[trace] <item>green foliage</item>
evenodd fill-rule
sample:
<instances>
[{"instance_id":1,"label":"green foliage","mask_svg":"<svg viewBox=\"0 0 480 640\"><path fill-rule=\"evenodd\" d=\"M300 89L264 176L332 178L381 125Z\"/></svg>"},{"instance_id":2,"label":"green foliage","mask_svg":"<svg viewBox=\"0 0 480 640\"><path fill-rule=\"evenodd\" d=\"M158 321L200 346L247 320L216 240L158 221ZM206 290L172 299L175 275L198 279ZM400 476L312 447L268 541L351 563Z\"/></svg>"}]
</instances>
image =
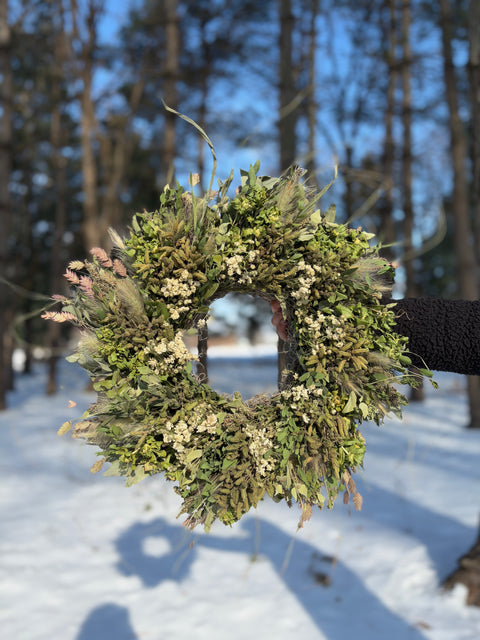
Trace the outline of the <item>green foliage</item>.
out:
<instances>
[{"instance_id":1,"label":"green foliage","mask_svg":"<svg viewBox=\"0 0 480 640\"><path fill-rule=\"evenodd\" d=\"M208 193L201 199L179 186L163 190L158 212L136 214L126 240L118 240L113 263L101 249L94 249L92 262L72 263L66 275L75 288L72 298L64 302L63 312L85 331L74 357L90 374L99 397L73 432L99 447L105 460L112 463L108 473L126 475L128 485L156 472L175 483L191 528L201 522L207 530L215 519L231 525L267 494L276 500L297 501L303 506L302 521L310 516L312 505L331 507L339 490L354 486L350 474L362 464L366 444L357 427L365 418L380 423L388 412L399 413L406 400L393 383L415 381L407 375L406 339L394 333L394 312L379 301L385 288L382 274L392 270L371 245L371 235L335 223L333 208L324 216L317 207L318 197L305 189L299 169L281 178L258 177L259 163L241 174L241 191L230 200L222 183L216 195ZM287 388L272 396L257 396L245 402L239 395L221 396L192 373L192 357L182 341L183 332L204 322L211 301L230 292L254 293L280 301L294 341L297 363L287 374Z\"/></svg>"}]
</instances>

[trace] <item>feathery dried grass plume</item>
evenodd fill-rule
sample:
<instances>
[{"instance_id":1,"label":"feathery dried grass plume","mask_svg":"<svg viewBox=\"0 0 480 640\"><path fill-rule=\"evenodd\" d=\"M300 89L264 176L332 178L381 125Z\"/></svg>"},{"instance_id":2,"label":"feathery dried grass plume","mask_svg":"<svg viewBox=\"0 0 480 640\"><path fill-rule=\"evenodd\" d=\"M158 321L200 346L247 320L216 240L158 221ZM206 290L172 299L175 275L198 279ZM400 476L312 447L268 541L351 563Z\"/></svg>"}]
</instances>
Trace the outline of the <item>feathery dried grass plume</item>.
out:
<instances>
[{"instance_id":1,"label":"feathery dried grass plume","mask_svg":"<svg viewBox=\"0 0 480 640\"><path fill-rule=\"evenodd\" d=\"M390 294L392 287L392 276L388 273L390 269L389 265L386 265L385 261L377 257L362 257L354 266L356 270L352 276L353 279L359 282L366 282L381 294ZM368 237L373 237L373 234L364 234Z\"/></svg>"},{"instance_id":2,"label":"feathery dried grass plume","mask_svg":"<svg viewBox=\"0 0 480 640\"><path fill-rule=\"evenodd\" d=\"M81 289L82 289L89 298L94 299L95 297L93 289L93 283L92 279L87 276L81 276L79 280L79 285Z\"/></svg>"},{"instance_id":3,"label":"feathery dried grass plume","mask_svg":"<svg viewBox=\"0 0 480 640\"><path fill-rule=\"evenodd\" d=\"M125 250L125 246L124 242L120 236L115 229L109 227L108 232L109 236L112 243L113 247L115 247L122 250Z\"/></svg>"},{"instance_id":4,"label":"feathery dried grass plume","mask_svg":"<svg viewBox=\"0 0 480 640\"><path fill-rule=\"evenodd\" d=\"M137 321L143 320L145 315L145 309L142 297L134 282L130 279L126 279L122 280L119 280L116 289L119 301L123 304Z\"/></svg>"},{"instance_id":5,"label":"feathery dried grass plume","mask_svg":"<svg viewBox=\"0 0 480 640\"><path fill-rule=\"evenodd\" d=\"M113 267L116 273L120 276L124 278L127 277L127 270L124 264L117 258L113 260Z\"/></svg>"},{"instance_id":6,"label":"feathery dried grass plume","mask_svg":"<svg viewBox=\"0 0 480 640\"><path fill-rule=\"evenodd\" d=\"M106 252L106 251L98 247L90 249L90 253L97 258L101 265L107 268L111 268L113 265L112 261Z\"/></svg>"},{"instance_id":7,"label":"feathery dried grass plume","mask_svg":"<svg viewBox=\"0 0 480 640\"><path fill-rule=\"evenodd\" d=\"M80 280L77 274L73 271L67 268L65 273L64 276L71 284L79 284Z\"/></svg>"},{"instance_id":8,"label":"feathery dried grass plume","mask_svg":"<svg viewBox=\"0 0 480 640\"><path fill-rule=\"evenodd\" d=\"M85 263L82 261L78 260L74 260L69 263L68 268L69 269L74 271L83 269L85 267Z\"/></svg>"},{"instance_id":9,"label":"feathery dried grass plume","mask_svg":"<svg viewBox=\"0 0 480 640\"><path fill-rule=\"evenodd\" d=\"M71 313L63 311L59 312L51 312L47 311L40 316L44 319L52 320L59 323L70 322L76 322L77 320L76 316Z\"/></svg>"}]
</instances>

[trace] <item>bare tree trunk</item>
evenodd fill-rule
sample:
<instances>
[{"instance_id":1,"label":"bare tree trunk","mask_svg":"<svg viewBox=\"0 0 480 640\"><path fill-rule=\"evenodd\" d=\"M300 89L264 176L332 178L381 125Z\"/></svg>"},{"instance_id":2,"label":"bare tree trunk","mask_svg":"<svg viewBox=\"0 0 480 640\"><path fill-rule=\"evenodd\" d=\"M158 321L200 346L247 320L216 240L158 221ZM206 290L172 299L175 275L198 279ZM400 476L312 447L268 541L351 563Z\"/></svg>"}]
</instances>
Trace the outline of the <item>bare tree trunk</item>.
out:
<instances>
[{"instance_id":1,"label":"bare tree trunk","mask_svg":"<svg viewBox=\"0 0 480 640\"><path fill-rule=\"evenodd\" d=\"M298 112L295 108L294 101L296 94L293 59L293 44L294 16L292 11L291 0L280 0L280 34L279 49L280 53L279 84L279 97L280 105L278 126L279 130L280 154L280 170L284 171L294 164L296 156L296 127Z\"/></svg>"},{"instance_id":2,"label":"bare tree trunk","mask_svg":"<svg viewBox=\"0 0 480 640\"><path fill-rule=\"evenodd\" d=\"M475 242L479 251L478 243L480 239L480 3L476 0L470 0L468 24L470 49L469 56L469 78L471 93L472 122L473 138L472 150L473 180L473 195ZM447 589L451 589L457 584L464 584L468 591L466 603L470 605L480 606L480 531L471 550L458 560L458 567L447 579L444 584ZM476 382L479 378L471 378Z\"/></svg>"},{"instance_id":3,"label":"bare tree trunk","mask_svg":"<svg viewBox=\"0 0 480 640\"><path fill-rule=\"evenodd\" d=\"M8 23L8 5L7 0L0 0L0 74L2 78L1 86L0 139L0 274L5 277L9 261L8 239L10 234L11 216L9 189L12 161L11 155L12 151L12 74L10 62L11 35ZM0 282L0 410L6 409L6 393L8 386L11 363L9 359L9 350L6 343L6 339L8 328L8 293L4 284Z\"/></svg>"},{"instance_id":4,"label":"bare tree trunk","mask_svg":"<svg viewBox=\"0 0 480 640\"><path fill-rule=\"evenodd\" d=\"M401 76L402 84L402 113L403 135L402 174L402 186L404 221L404 263L406 279L406 297L416 297L418 292L415 280L415 272L413 256L413 245L414 215L412 195L412 114L411 83L411 70L412 56L410 44L411 12L410 0L402 0L401 11L401 36L402 58ZM423 385L411 390L410 400L418 402L424 400L424 390Z\"/></svg>"},{"instance_id":5,"label":"bare tree trunk","mask_svg":"<svg viewBox=\"0 0 480 640\"><path fill-rule=\"evenodd\" d=\"M450 590L457 584L463 584L467 589L466 604L480 607L480 532L475 542L470 550L458 560L458 567L443 583L444 588Z\"/></svg>"},{"instance_id":6,"label":"bare tree trunk","mask_svg":"<svg viewBox=\"0 0 480 640\"><path fill-rule=\"evenodd\" d=\"M92 93L92 88L97 48L98 28L97 24L102 7L101 3L95 0L89 0L85 36L78 25L79 15L77 0L70 0L73 26L72 34L80 51L80 64L74 64L75 74L82 84L80 100L81 106L81 144L82 156L81 160L84 201L83 205L84 217L82 228L86 250L105 244L108 228L118 224L120 216L120 192L129 158L132 152L132 141L129 135L129 124L132 115L138 108L144 90L145 76L142 72L131 89L128 115L113 116L110 121L111 127L105 135L101 134ZM103 172L102 185L100 183L97 153L95 147L99 142ZM75 60L75 55L72 49L70 56ZM102 186L103 197L98 194Z\"/></svg>"},{"instance_id":7,"label":"bare tree trunk","mask_svg":"<svg viewBox=\"0 0 480 640\"><path fill-rule=\"evenodd\" d=\"M468 65L471 102L471 116L473 140L472 141L473 191L472 195L474 226L474 233L477 262L477 268L480 267L480 2L477 0L471 0L469 10L469 61Z\"/></svg>"},{"instance_id":8,"label":"bare tree trunk","mask_svg":"<svg viewBox=\"0 0 480 640\"><path fill-rule=\"evenodd\" d=\"M82 39L78 23L79 15L77 0L70 0L73 26L73 36L79 45L81 50L79 57L80 63L75 66L76 74L82 84L80 100L81 106L81 164L83 188L83 209L84 217L82 227L84 242L87 249L101 244L102 236L99 220L98 185L98 177L94 147L94 143L97 133L97 125L94 104L92 94L92 86L94 66L94 57L97 45L97 30L98 8L93 0L89 0L87 18L87 33L86 40ZM76 54L72 52L72 58Z\"/></svg>"},{"instance_id":9,"label":"bare tree trunk","mask_svg":"<svg viewBox=\"0 0 480 640\"><path fill-rule=\"evenodd\" d=\"M296 156L296 127L298 112L295 108L294 103L296 92L293 58L293 33L295 21L292 9L291 0L280 0L280 30L279 51L280 55L279 76L279 118L278 122L280 151L280 170L284 171L294 164ZM277 346L278 356L278 381L279 387L283 378L283 373L286 368L286 343L279 337Z\"/></svg>"},{"instance_id":10,"label":"bare tree trunk","mask_svg":"<svg viewBox=\"0 0 480 640\"><path fill-rule=\"evenodd\" d=\"M411 69L410 28L411 19L410 0L402 0L401 40L402 54L401 72L402 94L403 151L402 156L402 190L404 221L404 249L405 257L406 291L407 297L415 297L417 294L415 282L415 272L412 258L413 252L413 240L414 218L412 195L412 112L411 89Z\"/></svg>"},{"instance_id":11,"label":"bare tree trunk","mask_svg":"<svg viewBox=\"0 0 480 640\"><path fill-rule=\"evenodd\" d=\"M165 0L165 25L166 47L166 59L164 75L165 83L165 100L167 105L176 110L178 106L178 96L177 85L179 77L179 52L180 48L179 37L179 24L177 0ZM163 149L164 165L166 169L166 183L173 183L175 172L176 142L176 134L175 127L177 119L174 113L166 112L165 117L165 128Z\"/></svg>"},{"instance_id":12,"label":"bare tree trunk","mask_svg":"<svg viewBox=\"0 0 480 640\"><path fill-rule=\"evenodd\" d=\"M61 291L61 273L63 269L64 256L62 251L64 234L66 229L67 205L66 180L66 161L62 153L62 122L61 87L64 65L64 33L63 20L56 38L55 49L55 63L52 75L52 102L53 108L51 118L51 128L50 135L54 189L55 193L55 221L51 263L50 281L51 291ZM55 322L50 322L47 339L50 350L48 364L47 387L47 394L53 394L57 391L56 374L58 359L58 350L60 345L61 325Z\"/></svg>"},{"instance_id":13,"label":"bare tree trunk","mask_svg":"<svg viewBox=\"0 0 480 640\"><path fill-rule=\"evenodd\" d=\"M311 10L309 36L309 46L308 61L309 77L308 88L307 111L308 133L308 154L306 166L309 178L309 183L318 188L318 182L316 172L316 146L315 142L316 138L317 120L317 107L315 95L316 83L316 53L317 49L316 26L319 4L318 0L311 0Z\"/></svg>"},{"instance_id":14,"label":"bare tree trunk","mask_svg":"<svg viewBox=\"0 0 480 640\"><path fill-rule=\"evenodd\" d=\"M386 33L387 48L386 55L388 69L387 99L385 114L385 133L382 163L383 167L383 179L385 186L385 191L380 212L381 216L379 228L379 236L381 241L387 245L382 251L388 260L393 261L394 255L391 245L395 242L395 233L393 217L393 198L395 147L393 135L393 127L395 107L395 91L398 75L398 66L396 56L396 33L395 0L385 0L385 10L388 15L387 25L385 29Z\"/></svg>"},{"instance_id":15,"label":"bare tree trunk","mask_svg":"<svg viewBox=\"0 0 480 640\"><path fill-rule=\"evenodd\" d=\"M344 169L345 179L345 183L344 206L346 219L349 220L354 216L354 208L353 185L354 179L353 174L353 150L351 145L347 143L345 146L345 165Z\"/></svg>"},{"instance_id":16,"label":"bare tree trunk","mask_svg":"<svg viewBox=\"0 0 480 640\"><path fill-rule=\"evenodd\" d=\"M455 223L455 235L454 242L459 282L459 288L461 297L468 300L478 299L478 285L476 277L476 265L472 240L472 230L469 217L469 187L467 177L467 165L468 151L467 140L464 126L459 114L457 91L452 49L452 30L451 26L453 21L450 0L440 0L442 41L443 53L444 77L449 115L449 120L453 174L453 211ZM480 428L480 377L469 376L467 380L470 411L470 428Z\"/></svg>"}]
</instances>

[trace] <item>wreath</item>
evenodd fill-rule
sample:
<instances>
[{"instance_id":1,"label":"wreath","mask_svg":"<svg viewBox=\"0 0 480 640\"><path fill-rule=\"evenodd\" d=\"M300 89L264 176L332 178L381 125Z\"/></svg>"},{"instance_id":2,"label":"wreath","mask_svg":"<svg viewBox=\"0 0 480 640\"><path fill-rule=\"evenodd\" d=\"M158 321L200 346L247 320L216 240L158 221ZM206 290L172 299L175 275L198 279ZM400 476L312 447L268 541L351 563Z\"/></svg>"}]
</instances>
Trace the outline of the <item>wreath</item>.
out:
<instances>
[{"instance_id":1,"label":"wreath","mask_svg":"<svg viewBox=\"0 0 480 640\"><path fill-rule=\"evenodd\" d=\"M414 386L417 378L409 374L405 338L395 333L392 305L382 304L382 297L389 289L394 271L372 244L372 234L334 222L334 207L322 213L317 205L322 194L308 189L299 168L279 178L258 177L259 162L241 173L241 186L232 198L227 195L234 173L217 190L198 198L194 188L164 187L158 211L137 213L124 240L112 231L113 251L92 248L92 260L70 262L65 275L72 287L72 297L59 297L63 311L44 313L44 317L78 326L83 333L75 353L67 359L78 363L89 373L98 397L74 427L74 435L100 447L101 458L91 469L96 473L105 461L112 464L104 475L124 475L130 485L149 475L163 473L183 499L182 510L191 529L200 522L208 530L215 519L231 525L267 494L276 501L298 502L302 510L300 524L310 517L313 505L332 507L339 490L360 509L361 499L351 475L362 463L366 444L357 426L366 419L381 423L388 412L399 413L406 400L397 388L398 381ZM230 396L217 393L195 373L194 357L183 341L184 332L205 326L212 301L231 292L249 293L280 302L290 333L288 365L280 392L244 400L238 392ZM62 426L60 434L72 427L71 420Z\"/></svg>"}]
</instances>

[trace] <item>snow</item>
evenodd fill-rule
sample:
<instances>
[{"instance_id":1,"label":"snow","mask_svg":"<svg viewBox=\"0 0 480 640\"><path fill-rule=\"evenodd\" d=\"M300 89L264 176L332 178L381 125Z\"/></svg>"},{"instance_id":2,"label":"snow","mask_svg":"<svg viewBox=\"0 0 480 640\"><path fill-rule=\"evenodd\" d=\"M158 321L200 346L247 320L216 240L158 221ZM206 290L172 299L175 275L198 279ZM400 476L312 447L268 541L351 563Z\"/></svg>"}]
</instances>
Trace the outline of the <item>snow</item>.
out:
<instances>
[{"instance_id":1,"label":"snow","mask_svg":"<svg viewBox=\"0 0 480 640\"><path fill-rule=\"evenodd\" d=\"M216 524L210 533L186 531L176 517L180 504L170 485L157 476L127 489L120 478L107 478L88 472L96 458L94 448L55 432L66 419L78 417L94 398L85 391L86 378L78 367L64 363L61 370L62 389L54 398L43 395L45 380L40 366L33 376L19 378L17 390L9 396L9 409L0 415L0 508L0 635L3 640L104 640L263 639L356 640L477 640L480 636L480 609L466 606L463 586L443 593L440 582L455 568L457 558L469 549L477 534L480 487L480 433L466 430L467 408L462 377L438 373L439 392L429 388L426 403L407 407L403 422L391 419L382 427L363 425L368 448L364 470L358 474L357 485L365 500L361 513L338 503L332 511L315 511L310 522L297 532L298 510L267 500L231 528ZM219 350L210 360L211 384L222 391L240 390L246 396L275 387L276 367L274 352L234 354ZM78 406L66 408L70 399Z\"/></svg>"}]
</instances>

